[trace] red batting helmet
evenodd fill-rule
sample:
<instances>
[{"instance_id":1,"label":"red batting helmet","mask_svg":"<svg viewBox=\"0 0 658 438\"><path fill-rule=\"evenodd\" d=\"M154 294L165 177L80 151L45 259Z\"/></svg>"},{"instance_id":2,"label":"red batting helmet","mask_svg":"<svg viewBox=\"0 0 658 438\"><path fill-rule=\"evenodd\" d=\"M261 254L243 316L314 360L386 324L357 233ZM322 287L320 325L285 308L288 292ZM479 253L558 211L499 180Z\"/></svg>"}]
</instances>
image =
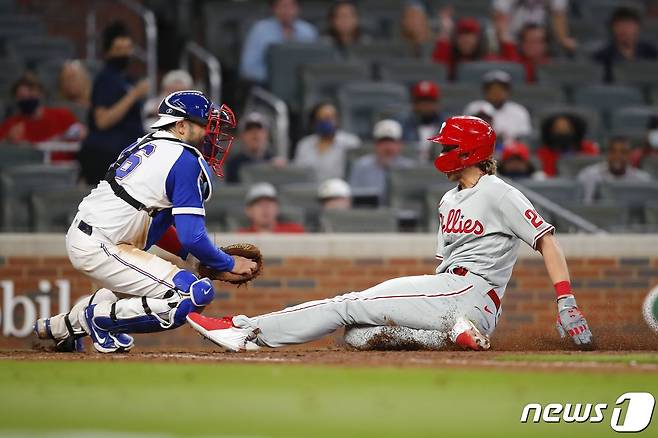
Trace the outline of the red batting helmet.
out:
<instances>
[{"instance_id":1,"label":"red batting helmet","mask_svg":"<svg viewBox=\"0 0 658 438\"><path fill-rule=\"evenodd\" d=\"M444 122L438 134L427 140L443 145L443 150L435 161L435 167L444 174L457 171L491 158L494 152L496 136L490 124L478 117L464 116L455 116L448 119Z\"/></svg>"}]
</instances>

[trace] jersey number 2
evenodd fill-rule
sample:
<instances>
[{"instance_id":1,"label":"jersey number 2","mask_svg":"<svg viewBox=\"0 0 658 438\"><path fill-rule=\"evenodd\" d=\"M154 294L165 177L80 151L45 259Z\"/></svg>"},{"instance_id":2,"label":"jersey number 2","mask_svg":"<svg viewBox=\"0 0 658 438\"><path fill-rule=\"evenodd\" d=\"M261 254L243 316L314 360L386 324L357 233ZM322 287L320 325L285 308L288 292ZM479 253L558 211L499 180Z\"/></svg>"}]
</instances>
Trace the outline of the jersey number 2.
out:
<instances>
[{"instance_id":1,"label":"jersey number 2","mask_svg":"<svg viewBox=\"0 0 658 438\"><path fill-rule=\"evenodd\" d=\"M124 162L116 171L116 179L122 179L128 175L138 167L141 163L142 157L146 158L150 156L155 150L155 146L151 144L148 144L143 147L129 156Z\"/></svg>"},{"instance_id":2,"label":"jersey number 2","mask_svg":"<svg viewBox=\"0 0 658 438\"><path fill-rule=\"evenodd\" d=\"M527 210L526 210L524 214L526 218L530 220L531 223L536 229L540 227L544 222L539 214L534 210L529 209Z\"/></svg>"}]
</instances>

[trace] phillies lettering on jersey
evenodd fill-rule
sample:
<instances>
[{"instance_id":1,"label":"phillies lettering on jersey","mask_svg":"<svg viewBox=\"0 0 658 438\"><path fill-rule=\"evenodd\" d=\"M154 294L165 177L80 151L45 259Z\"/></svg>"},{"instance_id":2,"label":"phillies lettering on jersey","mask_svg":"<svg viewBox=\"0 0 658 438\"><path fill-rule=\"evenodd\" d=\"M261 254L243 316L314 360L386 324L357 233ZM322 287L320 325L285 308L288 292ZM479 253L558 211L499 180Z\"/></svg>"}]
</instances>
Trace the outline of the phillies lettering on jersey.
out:
<instances>
[{"instance_id":1,"label":"phillies lettering on jersey","mask_svg":"<svg viewBox=\"0 0 658 438\"><path fill-rule=\"evenodd\" d=\"M554 227L543 219L536 211L528 199L520 192L494 175L484 175L473 188L460 190L456 187L445 194L439 206L440 228L438 232L437 258L441 261L436 273L445 272L452 267L461 266L485 279L494 286L501 297L511 276L512 270L517 258L517 252L520 239L535 249L539 238L546 234L554 231Z\"/></svg>"},{"instance_id":2,"label":"phillies lettering on jersey","mask_svg":"<svg viewBox=\"0 0 658 438\"><path fill-rule=\"evenodd\" d=\"M444 223L442 214L440 216L441 230L443 234L448 234L452 233L457 234L467 234L472 233L476 235L482 235L484 232L484 226L479 220L465 219L462 213L461 209L451 209L448 214L447 219Z\"/></svg>"}]
</instances>

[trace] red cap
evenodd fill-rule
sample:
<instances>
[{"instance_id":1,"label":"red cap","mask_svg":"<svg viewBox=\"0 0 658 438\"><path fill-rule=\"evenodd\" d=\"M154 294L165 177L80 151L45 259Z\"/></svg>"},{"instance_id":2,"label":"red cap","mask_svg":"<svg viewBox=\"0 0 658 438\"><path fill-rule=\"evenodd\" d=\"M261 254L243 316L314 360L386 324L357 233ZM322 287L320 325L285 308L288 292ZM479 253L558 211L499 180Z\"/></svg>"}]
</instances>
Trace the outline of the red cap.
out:
<instances>
[{"instance_id":1,"label":"red cap","mask_svg":"<svg viewBox=\"0 0 658 438\"><path fill-rule=\"evenodd\" d=\"M477 19L468 17L469 18L463 18L458 21L456 29L457 33L480 33L481 26Z\"/></svg>"},{"instance_id":2,"label":"red cap","mask_svg":"<svg viewBox=\"0 0 658 438\"><path fill-rule=\"evenodd\" d=\"M414 99L438 100L440 95L440 91L439 86L435 83L431 81L427 80L422 80L414 85L412 89L412 94Z\"/></svg>"},{"instance_id":3,"label":"red cap","mask_svg":"<svg viewBox=\"0 0 658 438\"><path fill-rule=\"evenodd\" d=\"M504 146L502 153L502 160L507 160L514 157L518 157L525 161L528 161L530 157L530 153L528 147L524 143L518 142L512 142Z\"/></svg>"}]
</instances>

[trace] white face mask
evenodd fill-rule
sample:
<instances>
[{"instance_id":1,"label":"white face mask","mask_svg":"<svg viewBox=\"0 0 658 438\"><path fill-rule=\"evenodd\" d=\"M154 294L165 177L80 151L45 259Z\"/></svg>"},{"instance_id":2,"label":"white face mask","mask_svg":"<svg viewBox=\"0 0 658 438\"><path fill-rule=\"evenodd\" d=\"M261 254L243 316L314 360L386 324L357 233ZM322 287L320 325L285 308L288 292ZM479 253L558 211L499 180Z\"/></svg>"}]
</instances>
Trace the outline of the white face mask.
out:
<instances>
[{"instance_id":1,"label":"white face mask","mask_svg":"<svg viewBox=\"0 0 658 438\"><path fill-rule=\"evenodd\" d=\"M657 149L658 149L658 129L654 129L649 131L648 136L648 142L652 148Z\"/></svg>"}]
</instances>

